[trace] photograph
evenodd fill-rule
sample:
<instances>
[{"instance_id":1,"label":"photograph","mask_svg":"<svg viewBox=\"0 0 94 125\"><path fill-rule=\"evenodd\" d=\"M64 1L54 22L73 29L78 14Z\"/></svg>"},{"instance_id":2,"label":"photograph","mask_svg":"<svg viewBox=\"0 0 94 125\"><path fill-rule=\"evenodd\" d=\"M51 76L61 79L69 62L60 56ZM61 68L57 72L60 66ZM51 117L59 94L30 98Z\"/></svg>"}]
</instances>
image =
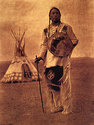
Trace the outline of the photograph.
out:
<instances>
[{"instance_id":1,"label":"photograph","mask_svg":"<svg viewBox=\"0 0 94 125\"><path fill-rule=\"evenodd\" d=\"M94 0L68 0L70 1L62 0L10 0L0 0L0 125L94 125L94 60L94 20Z\"/></svg>"}]
</instances>

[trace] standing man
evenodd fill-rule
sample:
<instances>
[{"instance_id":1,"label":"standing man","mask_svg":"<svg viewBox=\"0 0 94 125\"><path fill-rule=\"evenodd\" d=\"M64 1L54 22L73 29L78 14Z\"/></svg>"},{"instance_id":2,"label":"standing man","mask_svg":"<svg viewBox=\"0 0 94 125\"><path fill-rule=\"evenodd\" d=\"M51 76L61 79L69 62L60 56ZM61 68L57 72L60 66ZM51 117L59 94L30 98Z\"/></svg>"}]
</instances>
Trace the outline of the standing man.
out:
<instances>
[{"instance_id":1,"label":"standing man","mask_svg":"<svg viewBox=\"0 0 94 125\"><path fill-rule=\"evenodd\" d=\"M62 22L61 21L61 14L58 8L54 7L50 10L49 15L49 26L43 30L43 42L41 50L41 55L35 60L38 61L43 60L45 65L45 83L47 86L46 96L47 100L47 108L50 112L54 113L57 112L61 112L64 114L68 114L72 111L71 108L71 92L70 73L70 59L73 48L77 45L78 41L74 33L73 32L72 27Z\"/></svg>"}]
</instances>

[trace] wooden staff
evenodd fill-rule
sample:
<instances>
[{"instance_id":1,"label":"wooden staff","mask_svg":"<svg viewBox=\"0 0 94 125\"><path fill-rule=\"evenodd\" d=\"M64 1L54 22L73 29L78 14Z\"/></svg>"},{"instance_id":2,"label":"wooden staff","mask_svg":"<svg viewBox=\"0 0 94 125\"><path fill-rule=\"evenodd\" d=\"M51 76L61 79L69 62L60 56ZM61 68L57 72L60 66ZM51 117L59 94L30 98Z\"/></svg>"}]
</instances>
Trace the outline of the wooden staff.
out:
<instances>
[{"instance_id":1,"label":"wooden staff","mask_svg":"<svg viewBox=\"0 0 94 125\"><path fill-rule=\"evenodd\" d=\"M40 81L39 70L38 65L39 61L36 61L37 66L37 71L39 84L39 87L41 99L42 109L42 110L44 114L44 110L43 101L42 94ZM36 60L38 59L36 55Z\"/></svg>"}]
</instances>

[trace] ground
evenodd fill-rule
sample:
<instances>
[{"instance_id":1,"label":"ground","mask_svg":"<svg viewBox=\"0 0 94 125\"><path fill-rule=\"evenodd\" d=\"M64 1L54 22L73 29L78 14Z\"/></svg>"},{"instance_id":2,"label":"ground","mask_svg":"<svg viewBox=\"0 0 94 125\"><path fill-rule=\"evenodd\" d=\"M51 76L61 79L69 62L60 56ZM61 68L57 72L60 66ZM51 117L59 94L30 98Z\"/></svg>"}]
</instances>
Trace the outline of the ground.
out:
<instances>
[{"instance_id":1,"label":"ground","mask_svg":"<svg viewBox=\"0 0 94 125\"><path fill-rule=\"evenodd\" d=\"M94 125L94 78L94 59L92 58L72 58L71 61L71 73L72 93L72 105L74 113L69 115L64 115L61 113L56 113L52 114L48 113L43 113L42 110L41 105L41 101L39 89L39 83L37 82L20 83L12 84L4 84L0 83L0 125ZM0 65L0 79L2 78L10 63L11 62L1 62ZM44 84L42 80L41 82L42 89L42 93L44 89ZM40 71L41 73L41 68Z\"/></svg>"}]
</instances>

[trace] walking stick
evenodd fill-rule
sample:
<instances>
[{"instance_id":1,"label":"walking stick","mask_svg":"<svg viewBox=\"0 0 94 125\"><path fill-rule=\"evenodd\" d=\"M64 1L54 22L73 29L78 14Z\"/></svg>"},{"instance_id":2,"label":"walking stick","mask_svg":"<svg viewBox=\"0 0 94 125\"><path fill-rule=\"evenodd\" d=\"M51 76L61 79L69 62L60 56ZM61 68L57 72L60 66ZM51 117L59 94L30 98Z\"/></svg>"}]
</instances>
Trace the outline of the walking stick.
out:
<instances>
[{"instance_id":1,"label":"walking stick","mask_svg":"<svg viewBox=\"0 0 94 125\"><path fill-rule=\"evenodd\" d=\"M41 86L40 81L39 71L38 64L40 62L36 61L37 67L38 80L39 82L39 87L41 99L42 109L42 110L44 114L44 109L42 96ZM37 57L36 55L36 59L37 61Z\"/></svg>"}]
</instances>

